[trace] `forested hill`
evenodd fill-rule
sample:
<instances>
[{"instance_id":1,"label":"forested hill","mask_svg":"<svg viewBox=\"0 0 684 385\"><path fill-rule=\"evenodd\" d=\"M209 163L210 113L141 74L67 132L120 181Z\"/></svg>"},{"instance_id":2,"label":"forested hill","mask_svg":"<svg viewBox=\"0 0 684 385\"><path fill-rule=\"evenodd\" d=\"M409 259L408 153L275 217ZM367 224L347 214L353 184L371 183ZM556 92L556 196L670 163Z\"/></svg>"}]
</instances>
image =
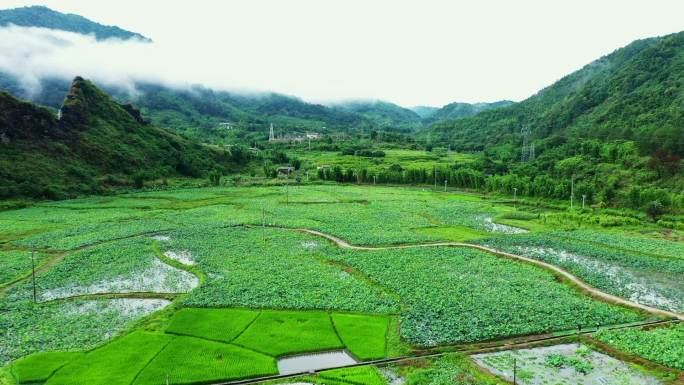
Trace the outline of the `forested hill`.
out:
<instances>
[{"instance_id":1,"label":"forested hill","mask_svg":"<svg viewBox=\"0 0 684 385\"><path fill-rule=\"evenodd\" d=\"M627 140L634 141L643 155L659 150L680 155L684 154L684 32L666 36L636 41L631 44L595 61L546 88L523 102L504 108L484 112L473 117L439 122L424 131L449 142L456 148L463 150L480 150L489 145L504 144L520 145L522 141L521 129L529 126L529 141L538 141L536 149L542 151L547 147L556 147L564 143L595 139L603 141L612 140Z\"/></svg>"},{"instance_id":2,"label":"forested hill","mask_svg":"<svg viewBox=\"0 0 684 385\"><path fill-rule=\"evenodd\" d=\"M43 6L31 6L11 9L0 10L0 26L5 26L12 24L19 26L34 27L40 27L84 34L93 34L99 40L111 38L126 39L135 38L148 41L151 40L140 34L122 29L116 26L109 26L100 24L92 21L79 15L62 13Z\"/></svg>"},{"instance_id":3,"label":"forested hill","mask_svg":"<svg viewBox=\"0 0 684 385\"><path fill-rule=\"evenodd\" d=\"M99 193L113 186L130 184L134 178L155 178L167 176L185 175L197 177L212 169L226 167L231 159L222 151L210 149L163 129L152 126L142 120L138 111L130 105L119 104L88 81L77 77L72 84L62 106L60 119L51 111L17 99L4 92L0 92L0 198L20 196L53 199L85 193Z\"/></svg>"},{"instance_id":4,"label":"forested hill","mask_svg":"<svg viewBox=\"0 0 684 385\"><path fill-rule=\"evenodd\" d=\"M376 129L392 131L399 131L410 132L422 127L422 119L419 114L411 110L392 103L381 101L351 101L333 105L334 108L359 114L367 118L371 121L375 123Z\"/></svg>"},{"instance_id":5,"label":"forested hill","mask_svg":"<svg viewBox=\"0 0 684 385\"><path fill-rule=\"evenodd\" d=\"M497 108L506 107L515 103L508 100L499 101L490 103L466 103L456 102L448 104L424 116L424 121L427 123L432 123L444 120L461 118L475 115L481 112Z\"/></svg>"}]
</instances>

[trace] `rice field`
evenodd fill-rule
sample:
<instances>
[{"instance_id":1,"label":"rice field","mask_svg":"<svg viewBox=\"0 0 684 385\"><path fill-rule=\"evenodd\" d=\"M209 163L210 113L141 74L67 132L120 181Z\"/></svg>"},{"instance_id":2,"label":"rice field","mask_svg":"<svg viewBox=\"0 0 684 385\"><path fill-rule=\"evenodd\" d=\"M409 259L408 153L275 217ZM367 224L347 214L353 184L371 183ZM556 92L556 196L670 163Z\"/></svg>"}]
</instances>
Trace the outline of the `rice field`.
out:
<instances>
[{"instance_id":1,"label":"rice field","mask_svg":"<svg viewBox=\"0 0 684 385\"><path fill-rule=\"evenodd\" d=\"M485 245L545 261L567 270L594 287L632 301L672 311L684 311L684 268L681 243L636 234L634 227L608 230L574 225L565 230L544 220L538 209L517 208L474 195L448 194L414 188L330 185L214 188L144 192L37 204L24 209L0 212L0 367L0 383L101 384L175 384L195 384L278 374L277 360L295 355L343 350L360 362L427 349L566 331L580 324L589 327L645 321L655 316L590 298L543 268L472 249L457 247L430 247L377 250L343 249L323 238L296 230L308 229L330 234L353 245L378 247L451 241ZM679 370L678 328L660 331L629 329L629 333L601 332L596 338L620 350ZM409 384L446 384L458 374L476 384L497 384L496 376L481 376L466 357L423 360L424 367L396 368L392 372ZM314 384L384 384L393 381L373 367L322 371L301 381ZM36 299L33 303L30 250L37 250Z\"/></svg>"}]
</instances>

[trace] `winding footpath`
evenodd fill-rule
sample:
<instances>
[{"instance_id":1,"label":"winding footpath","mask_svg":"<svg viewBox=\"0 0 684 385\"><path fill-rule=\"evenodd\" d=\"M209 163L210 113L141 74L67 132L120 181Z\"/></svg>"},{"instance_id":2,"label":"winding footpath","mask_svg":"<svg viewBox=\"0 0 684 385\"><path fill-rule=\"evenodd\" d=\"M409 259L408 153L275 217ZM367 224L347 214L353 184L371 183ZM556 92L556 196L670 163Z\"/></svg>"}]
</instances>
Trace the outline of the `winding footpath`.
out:
<instances>
[{"instance_id":1,"label":"winding footpath","mask_svg":"<svg viewBox=\"0 0 684 385\"><path fill-rule=\"evenodd\" d=\"M336 245L341 248L366 251L417 248L434 247L458 247L474 249L498 256L520 261L535 265L548 270L561 277L567 280L592 297L604 301L620 305L629 307L656 315L680 320L684 320L684 314L660 309L628 300L614 295L609 294L591 286L569 272L555 265L531 258L506 252L488 247L474 244L454 242L444 242L389 246L359 246L353 245L342 239L329 234L314 230L299 227L296 231L324 238L332 242Z\"/></svg>"}]
</instances>

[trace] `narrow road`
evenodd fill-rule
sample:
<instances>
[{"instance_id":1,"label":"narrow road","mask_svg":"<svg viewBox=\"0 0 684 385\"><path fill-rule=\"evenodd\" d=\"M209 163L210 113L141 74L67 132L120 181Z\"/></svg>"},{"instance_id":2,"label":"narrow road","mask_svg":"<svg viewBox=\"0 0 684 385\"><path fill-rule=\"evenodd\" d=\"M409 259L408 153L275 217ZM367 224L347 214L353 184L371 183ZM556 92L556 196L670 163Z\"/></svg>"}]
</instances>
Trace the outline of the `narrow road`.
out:
<instances>
[{"instance_id":1,"label":"narrow road","mask_svg":"<svg viewBox=\"0 0 684 385\"><path fill-rule=\"evenodd\" d=\"M544 268L567 280L592 297L604 301L628 307L656 315L680 320L684 320L684 314L660 309L650 306L638 303L606 293L598 289L591 286L569 272L555 265L535 259L502 251L484 246L466 243L452 242L444 242L389 246L359 246L353 245L342 239L335 236L318 231L299 227L296 231L324 238L332 242L341 248L366 251L417 248L434 247L459 247L475 249L494 255L524 262Z\"/></svg>"}]
</instances>

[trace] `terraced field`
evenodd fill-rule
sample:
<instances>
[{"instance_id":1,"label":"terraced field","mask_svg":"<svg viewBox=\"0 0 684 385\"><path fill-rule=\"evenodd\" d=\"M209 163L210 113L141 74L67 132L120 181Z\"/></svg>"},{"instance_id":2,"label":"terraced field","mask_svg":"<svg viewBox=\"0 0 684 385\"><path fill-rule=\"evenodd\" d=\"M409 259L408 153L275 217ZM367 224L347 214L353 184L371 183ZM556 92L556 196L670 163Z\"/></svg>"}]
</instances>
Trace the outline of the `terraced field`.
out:
<instances>
[{"instance_id":1,"label":"terraced field","mask_svg":"<svg viewBox=\"0 0 684 385\"><path fill-rule=\"evenodd\" d=\"M0 212L0 364L0 383L105 384L197 384L279 374L276 360L293 355L344 350L358 362L415 354L426 349L445 349L521 337L545 336L573 329L641 322L667 317L663 311L683 312L684 274L679 243L633 235L632 229L606 231L599 227L564 230L546 225L541 215L472 195L445 194L417 189L317 185L313 186L221 188L150 192L37 204L26 209ZM396 374L422 383L458 370L473 377L472 383L498 383L496 376L477 374L472 360L465 357L430 361L434 371L396 370ZM676 370L682 367L630 330L598 333L597 339ZM328 370L302 380L309 383L382 384L389 378L372 367ZM476 250L468 244L483 245L532 259L512 258L486 249ZM30 252L36 249L36 300L34 304ZM583 281L595 294L568 282L567 276ZM611 302L610 294L623 298L621 307Z\"/></svg>"}]
</instances>

